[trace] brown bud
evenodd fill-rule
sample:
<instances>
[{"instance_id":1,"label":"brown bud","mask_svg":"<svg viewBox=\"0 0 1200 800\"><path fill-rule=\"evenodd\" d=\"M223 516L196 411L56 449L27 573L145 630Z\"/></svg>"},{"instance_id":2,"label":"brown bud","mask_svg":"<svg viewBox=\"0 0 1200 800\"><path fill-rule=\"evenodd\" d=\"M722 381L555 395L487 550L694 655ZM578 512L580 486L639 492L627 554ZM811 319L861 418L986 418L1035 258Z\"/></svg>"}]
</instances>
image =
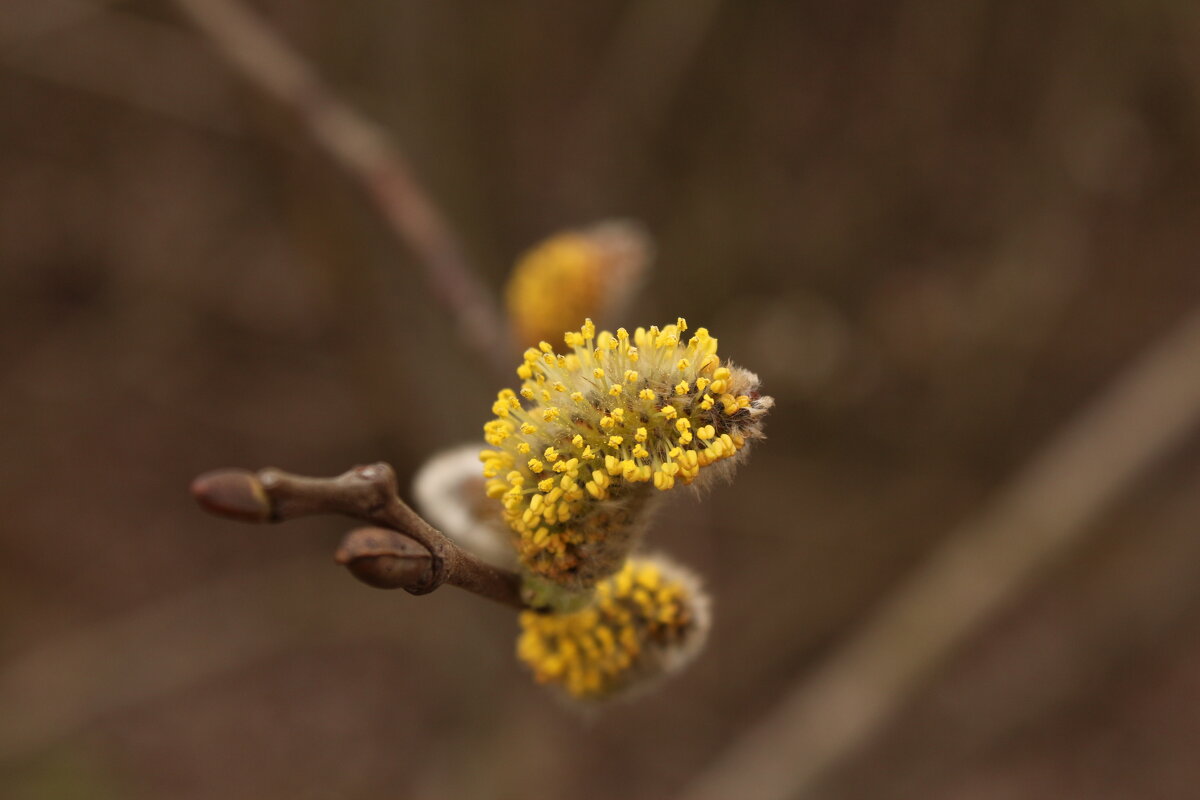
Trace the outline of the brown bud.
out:
<instances>
[{"instance_id":1,"label":"brown bud","mask_svg":"<svg viewBox=\"0 0 1200 800\"><path fill-rule=\"evenodd\" d=\"M344 538L335 555L336 562L347 567L356 578L373 587L385 589L402 588L413 594L424 594L436 588L432 555L424 546L412 539L394 531L375 527L366 527L353 530Z\"/></svg>"},{"instance_id":2,"label":"brown bud","mask_svg":"<svg viewBox=\"0 0 1200 800\"><path fill-rule=\"evenodd\" d=\"M237 469L223 469L205 473L194 479L190 487L193 496L207 511L223 516L250 522L265 522L272 518L271 502L257 476L250 471Z\"/></svg>"}]
</instances>

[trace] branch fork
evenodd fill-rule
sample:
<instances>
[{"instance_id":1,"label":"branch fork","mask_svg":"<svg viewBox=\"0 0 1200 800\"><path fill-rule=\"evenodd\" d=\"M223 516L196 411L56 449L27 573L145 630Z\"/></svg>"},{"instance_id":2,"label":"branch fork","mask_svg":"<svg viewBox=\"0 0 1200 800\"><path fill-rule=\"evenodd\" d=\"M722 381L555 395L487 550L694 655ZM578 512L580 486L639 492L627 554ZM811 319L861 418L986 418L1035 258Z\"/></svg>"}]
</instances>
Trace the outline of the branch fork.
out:
<instances>
[{"instance_id":1,"label":"branch fork","mask_svg":"<svg viewBox=\"0 0 1200 800\"><path fill-rule=\"evenodd\" d=\"M395 470L388 464L382 462L355 467L335 478L306 477L271 468L255 472L242 469L221 469L202 474L191 483L191 492L200 505L210 513L250 523L282 522L290 519L323 514L339 514L370 523L346 534L336 552L335 559L362 582L379 589L401 588L414 595L430 593L446 582L511 607L529 609L521 594L521 578L517 573L490 565L455 543L431 525L400 498Z\"/></svg>"}]
</instances>

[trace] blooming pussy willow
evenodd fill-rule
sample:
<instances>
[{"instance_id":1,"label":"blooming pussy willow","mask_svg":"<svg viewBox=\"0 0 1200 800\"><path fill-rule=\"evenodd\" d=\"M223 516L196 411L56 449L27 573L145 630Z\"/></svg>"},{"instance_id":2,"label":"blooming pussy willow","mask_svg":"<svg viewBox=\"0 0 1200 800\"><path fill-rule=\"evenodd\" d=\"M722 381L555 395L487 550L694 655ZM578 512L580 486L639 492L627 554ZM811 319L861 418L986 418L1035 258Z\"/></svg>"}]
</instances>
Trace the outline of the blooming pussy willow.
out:
<instances>
[{"instance_id":1,"label":"blooming pussy willow","mask_svg":"<svg viewBox=\"0 0 1200 800\"><path fill-rule=\"evenodd\" d=\"M702 327L685 340L686 322L634 331L597 332L590 319L579 329L564 336L569 352L558 354L547 341L527 350L517 373L523 381L520 391L502 390L492 408L495 418L485 425L485 440L496 449L482 451L487 495L500 499L523 566L534 575L568 590L586 589L621 568L636 539L647 506L655 492L695 482L719 471L711 467L736 463L750 441L762 437L762 418L774 401L760 394L755 374L720 362L716 340Z\"/></svg>"},{"instance_id":2,"label":"blooming pussy willow","mask_svg":"<svg viewBox=\"0 0 1200 800\"><path fill-rule=\"evenodd\" d=\"M604 317L624 304L651 260L653 247L648 235L637 224L611 219L582 229L558 233L540 243L519 258L510 275L505 290L505 300L517 340L524 345L555 337L587 316Z\"/></svg>"},{"instance_id":3,"label":"blooming pussy willow","mask_svg":"<svg viewBox=\"0 0 1200 800\"><path fill-rule=\"evenodd\" d=\"M646 687L653 679L679 670L701 649L709 624L708 601L694 577L677 566L654 559L630 559L618 573L597 585L591 605L573 613L551 614L523 612L519 620L522 631L517 646L518 657L530 667L539 683L558 685L576 700L602 700L631 687Z\"/></svg>"}]
</instances>

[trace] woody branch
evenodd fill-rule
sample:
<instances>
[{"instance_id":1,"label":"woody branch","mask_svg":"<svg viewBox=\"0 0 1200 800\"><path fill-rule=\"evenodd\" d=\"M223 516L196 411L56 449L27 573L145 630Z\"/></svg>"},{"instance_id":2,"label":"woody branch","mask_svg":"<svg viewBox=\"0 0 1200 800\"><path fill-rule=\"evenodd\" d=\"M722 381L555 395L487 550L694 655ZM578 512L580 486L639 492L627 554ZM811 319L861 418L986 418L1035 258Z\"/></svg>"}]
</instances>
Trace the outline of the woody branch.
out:
<instances>
[{"instance_id":1,"label":"woody branch","mask_svg":"<svg viewBox=\"0 0 1200 800\"><path fill-rule=\"evenodd\" d=\"M205 510L218 515L253 523L274 522L321 514L342 514L371 524L346 534L334 557L362 582L377 588L402 588L413 594L427 594L446 582L503 604L523 609L528 607L521 597L519 575L486 563L460 547L428 523L399 497L396 475L392 467L383 462L356 467L335 478L318 478L294 475L270 467L256 472L240 469L221 469L200 475L192 482L191 493Z\"/></svg>"}]
</instances>

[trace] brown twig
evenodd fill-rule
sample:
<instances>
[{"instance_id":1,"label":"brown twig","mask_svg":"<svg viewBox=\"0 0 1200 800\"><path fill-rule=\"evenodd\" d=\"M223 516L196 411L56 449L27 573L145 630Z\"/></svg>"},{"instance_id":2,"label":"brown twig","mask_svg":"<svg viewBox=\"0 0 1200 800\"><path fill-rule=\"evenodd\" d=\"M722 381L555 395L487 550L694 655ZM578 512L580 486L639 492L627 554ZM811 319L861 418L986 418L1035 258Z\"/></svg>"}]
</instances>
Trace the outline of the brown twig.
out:
<instances>
[{"instance_id":1,"label":"brown twig","mask_svg":"<svg viewBox=\"0 0 1200 800\"><path fill-rule=\"evenodd\" d=\"M496 301L468 263L456 237L430 197L417 182L405 157L379 127L349 106L328 87L310 65L254 13L236 0L174 0L176 6L208 37L231 68L255 86L295 112L308 129L314 141L368 193L395 235L409 246L421 262L436 296L455 316L461 338L497 370L507 370L512 348Z\"/></svg>"},{"instance_id":2,"label":"brown twig","mask_svg":"<svg viewBox=\"0 0 1200 800\"><path fill-rule=\"evenodd\" d=\"M824 779L859 753L954 650L1084 537L1092 521L1153 464L1179 444L1200 423L1200 314L1198 310L1152 347L1058 435L979 516L956 529L865 625L810 675L803 678L780 699L772 712L697 776L683 796L687 800L712 800L734 796L763 800L789 800L812 796Z\"/></svg>"},{"instance_id":3,"label":"brown twig","mask_svg":"<svg viewBox=\"0 0 1200 800\"><path fill-rule=\"evenodd\" d=\"M319 514L342 514L371 523L373 527L359 529L349 533L337 551L336 560L365 583L380 588L402 588L413 594L426 594L446 582L508 606L529 608L521 597L519 575L490 565L458 546L421 517L399 497L395 471L385 462L353 468L337 478L315 478L289 474L272 468L256 472L238 469L224 469L206 473L194 479L190 491L206 511L247 522L276 522Z\"/></svg>"}]
</instances>

